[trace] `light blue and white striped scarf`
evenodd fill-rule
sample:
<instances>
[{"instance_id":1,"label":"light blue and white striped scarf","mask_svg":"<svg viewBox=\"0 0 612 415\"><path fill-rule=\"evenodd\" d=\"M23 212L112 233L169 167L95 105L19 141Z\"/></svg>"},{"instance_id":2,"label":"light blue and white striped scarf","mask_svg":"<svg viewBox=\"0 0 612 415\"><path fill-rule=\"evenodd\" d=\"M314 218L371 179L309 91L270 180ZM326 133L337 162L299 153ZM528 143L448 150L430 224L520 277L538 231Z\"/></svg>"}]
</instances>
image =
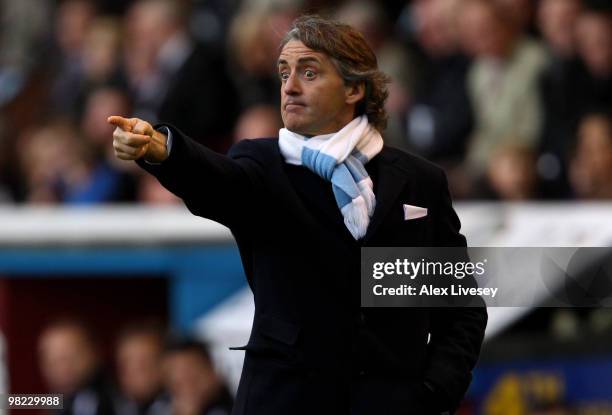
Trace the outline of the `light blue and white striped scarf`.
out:
<instances>
[{"instance_id":1,"label":"light blue and white striped scarf","mask_svg":"<svg viewBox=\"0 0 612 415\"><path fill-rule=\"evenodd\" d=\"M339 131L331 134L308 137L292 132L284 128L279 131L279 144L280 150L287 163L295 165L303 165L324 179L331 182L336 201L344 218L345 225L356 240L362 238L366 233L370 218L374 211L376 202L373 190L373 184L364 166L370 160L382 150L383 140L379 132L368 123L367 116L363 115L354 119Z\"/></svg>"}]
</instances>

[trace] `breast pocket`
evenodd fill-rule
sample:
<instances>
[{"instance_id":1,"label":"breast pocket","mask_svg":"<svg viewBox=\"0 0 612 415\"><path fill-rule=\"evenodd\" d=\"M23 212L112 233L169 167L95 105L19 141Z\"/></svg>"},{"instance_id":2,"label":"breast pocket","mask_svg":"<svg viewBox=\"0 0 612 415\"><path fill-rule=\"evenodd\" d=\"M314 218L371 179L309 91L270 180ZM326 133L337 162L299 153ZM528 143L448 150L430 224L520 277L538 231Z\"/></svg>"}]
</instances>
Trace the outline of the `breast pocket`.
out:
<instances>
[{"instance_id":1,"label":"breast pocket","mask_svg":"<svg viewBox=\"0 0 612 415\"><path fill-rule=\"evenodd\" d=\"M397 222L393 232L395 233L395 240L404 246L429 246L433 240L433 223L428 216L411 219L404 219L403 217Z\"/></svg>"}]
</instances>

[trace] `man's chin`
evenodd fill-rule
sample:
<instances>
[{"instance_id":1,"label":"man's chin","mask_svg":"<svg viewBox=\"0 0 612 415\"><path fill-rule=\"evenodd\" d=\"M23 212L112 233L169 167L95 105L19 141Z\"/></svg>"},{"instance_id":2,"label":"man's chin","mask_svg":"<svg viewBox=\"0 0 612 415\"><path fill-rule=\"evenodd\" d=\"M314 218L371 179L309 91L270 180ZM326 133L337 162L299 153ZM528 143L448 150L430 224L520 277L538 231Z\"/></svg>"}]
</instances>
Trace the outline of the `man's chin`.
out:
<instances>
[{"instance_id":1,"label":"man's chin","mask_svg":"<svg viewBox=\"0 0 612 415\"><path fill-rule=\"evenodd\" d=\"M286 129L294 133L304 135L308 135L306 126L302 123L298 122L295 120L287 120L284 124Z\"/></svg>"}]
</instances>

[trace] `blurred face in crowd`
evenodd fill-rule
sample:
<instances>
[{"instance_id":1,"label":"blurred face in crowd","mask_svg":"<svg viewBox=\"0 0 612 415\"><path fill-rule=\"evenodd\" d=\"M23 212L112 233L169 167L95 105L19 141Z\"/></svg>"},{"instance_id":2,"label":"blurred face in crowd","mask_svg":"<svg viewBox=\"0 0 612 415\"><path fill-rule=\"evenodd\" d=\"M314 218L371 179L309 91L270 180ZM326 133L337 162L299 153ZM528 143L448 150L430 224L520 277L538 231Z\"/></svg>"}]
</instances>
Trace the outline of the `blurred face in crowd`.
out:
<instances>
[{"instance_id":1,"label":"blurred face in crowd","mask_svg":"<svg viewBox=\"0 0 612 415\"><path fill-rule=\"evenodd\" d=\"M612 183L610 179L612 175L612 121L608 117L601 115L594 115L586 118L581 122L578 134L578 145L571 173L572 182L577 193L585 197L602 198L612 198Z\"/></svg>"},{"instance_id":2,"label":"blurred face in crowd","mask_svg":"<svg viewBox=\"0 0 612 415\"><path fill-rule=\"evenodd\" d=\"M500 8L503 14L508 16L514 26L515 26L520 30L525 30L529 24L532 18L533 9L532 8L533 0L493 0Z\"/></svg>"},{"instance_id":3,"label":"blurred face in crowd","mask_svg":"<svg viewBox=\"0 0 612 415\"><path fill-rule=\"evenodd\" d=\"M119 383L122 393L129 398L139 402L145 402L152 398L158 393L161 388L162 379L161 372L161 344L159 339L153 335L141 334L127 336L119 344L117 348L117 370Z\"/></svg>"},{"instance_id":4,"label":"blurred face in crowd","mask_svg":"<svg viewBox=\"0 0 612 415\"><path fill-rule=\"evenodd\" d=\"M87 98L85 109L81 122L81 126L85 136L94 146L108 150L108 134L112 135L113 127L106 122L106 118L113 114L118 114L129 113L128 99L124 92L118 89L112 88L103 88L93 91Z\"/></svg>"},{"instance_id":5,"label":"blurred face in crowd","mask_svg":"<svg viewBox=\"0 0 612 415\"><path fill-rule=\"evenodd\" d=\"M173 405L181 409L179 412L195 412L203 407L217 394L220 387L220 381L211 363L198 352L186 350L187 351L177 351L169 353L164 360L164 367L166 386L172 398Z\"/></svg>"},{"instance_id":6,"label":"blurred face in crowd","mask_svg":"<svg viewBox=\"0 0 612 415\"><path fill-rule=\"evenodd\" d=\"M118 65L118 55L121 35L117 23L110 19L96 19L90 27L85 40L85 44L83 52L83 66L88 78L100 82L106 80L112 73Z\"/></svg>"},{"instance_id":7,"label":"blurred face in crowd","mask_svg":"<svg viewBox=\"0 0 612 415\"><path fill-rule=\"evenodd\" d=\"M180 25L175 4L172 0L140 0L132 5L126 16L125 25L127 37L126 46L129 52L136 51L150 58L158 53L163 44L179 29Z\"/></svg>"},{"instance_id":8,"label":"blurred face in crowd","mask_svg":"<svg viewBox=\"0 0 612 415\"><path fill-rule=\"evenodd\" d=\"M70 394L76 392L89 377L93 375L97 365L96 355L92 344L83 331L76 326L67 325L50 328L44 331L39 340L39 355L42 374L51 392Z\"/></svg>"},{"instance_id":9,"label":"blurred face in crowd","mask_svg":"<svg viewBox=\"0 0 612 415\"><path fill-rule=\"evenodd\" d=\"M419 43L431 54L435 56L442 55L446 55L454 52L456 45L456 22L454 16L459 4L459 0L419 0L413 3L413 12L417 21L417 35L419 39Z\"/></svg>"},{"instance_id":10,"label":"blurred face in crowd","mask_svg":"<svg viewBox=\"0 0 612 415\"><path fill-rule=\"evenodd\" d=\"M604 77L610 76L612 72L612 19L607 14L591 12L581 15L578 21L577 32L578 44L579 52L592 73L597 76Z\"/></svg>"},{"instance_id":11,"label":"blurred face in crowd","mask_svg":"<svg viewBox=\"0 0 612 415\"><path fill-rule=\"evenodd\" d=\"M492 5L484 1L473 0L469 0L460 7L459 26L460 36L463 47L468 54L479 57L496 58L503 58L509 53L513 40L512 33L509 22L503 21L496 13Z\"/></svg>"},{"instance_id":12,"label":"blurred face in crowd","mask_svg":"<svg viewBox=\"0 0 612 415\"><path fill-rule=\"evenodd\" d=\"M525 200L534 196L537 179L536 164L535 158L532 152L527 148L516 146L508 146L497 150L489 162L487 174L491 187L500 198L504 200Z\"/></svg>"},{"instance_id":13,"label":"blurred face in crowd","mask_svg":"<svg viewBox=\"0 0 612 415\"><path fill-rule=\"evenodd\" d=\"M79 53L85 39L90 24L95 14L94 9L90 1L85 0L71 0L60 3L58 8L55 26L57 42L65 54Z\"/></svg>"},{"instance_id":14,"label":"blurred face in crowd","mask_svg":"<svg viewBox=\"0 0 612 415\"><path fill-rule=\"evenodd\" d=\"M72 168L79 168L82 164L82 159L77 156L81 153L82 140L74 134L76 130L70 122L59 121L37 128L33 131L20 135L16 143L20 166L26 185L26 198L29 203L57 203L60 197L57 193L56 187L58 179Z\"/></svg>"},{"instance_id":15,"label":"blurred face in crowd","mask_svg":"<svg viewBox=\"0 0 612 415\"><path fill-rule=\"evenodd\" d=\"M340 21L351 26L362 34L371 48L376 51L382 47L386 39L386 29L388 26L381 6L370 0L356 0L358 1L348 2L337 10L335 18Z\"/></svg>"},{"instance_id":16,"label":"blurred face in crowd","mask_svg":"<svg viewBox=\"0 0 612 415\"><path fill-rule=\"evenodd\" d=\"M281 114L285 127L291 131L305 135L318 135L332 133L338 131L353 119L357 102L364 97L364 85L346 85L333 62L326 54L315 51L307 47L300 40L290 40L283 48L278 59L278 72L281 82Z\"/></svg>"},{"instance_id":17,"label":"blurred face in crowd","mask_svg":"<svg viewBox=\"0 0 612 415\"><path fill-rule=\"evenodd\" d=\"M288 31L292 22L298 15L297 11L291 8L282 8L278 10L262 12L254 12L250 10L241 13L234 17L230 30L230 35L232 54L236 59L242 69L253 75L267 77L275 73L270 73L270 63L278 57L278 46L281 39L279 35Z\"/></svg>"},{"instance_id":18,"label":"blurred face in crowd","mask_svg":"<svg viewBox=\"0 0 612 415\"><path fill-rule=\"evenodd\" d=\"M579 131L579 145L578 154L585 156L588 160L588 164L594 172L602 177L611 178L608 175L612 173L612 129L611 120L603 116L593 116L585 119L581 124Z\"/></svg>"},{"instance_id":19,"label":"blurred face in crowd","mask_svg":"<svg viewBox=\"0 0 612 415\"><path fill-rule=\"evenodd\" d=\"M538 18L539 26L545 39L549 45L555 52L565 56L572 56L575 46L575 31L571 28L574 28L580 9L580 5L579 0L543 0L540 4L538 12Z\"/></svg>"}]
</instances>

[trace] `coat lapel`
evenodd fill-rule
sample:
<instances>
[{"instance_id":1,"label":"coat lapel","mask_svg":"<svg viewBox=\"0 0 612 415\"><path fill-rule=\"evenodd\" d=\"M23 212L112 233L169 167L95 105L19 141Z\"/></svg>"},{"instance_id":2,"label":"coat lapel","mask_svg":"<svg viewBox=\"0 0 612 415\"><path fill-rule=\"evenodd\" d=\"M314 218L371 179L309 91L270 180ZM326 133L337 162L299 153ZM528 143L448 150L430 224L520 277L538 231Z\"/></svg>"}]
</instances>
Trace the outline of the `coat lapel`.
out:
<instances>
[{"instance_id":1,"label":"coat lapel","mask_svg":"<svg viewBox=\"0 0 612 415\"><path fill-rule=\"evenodd\" d=\"M376 207L365 236L362 241L362 245L366 245L376 233L386 217L394 206L398 207L395 203L400 194L405 187L409 178L407 174L395 165L398 156L391 153L385 146L382 151L371 162L376 162L378 170L377 179L375 185Z\"/></svg>"}]
</instances>

